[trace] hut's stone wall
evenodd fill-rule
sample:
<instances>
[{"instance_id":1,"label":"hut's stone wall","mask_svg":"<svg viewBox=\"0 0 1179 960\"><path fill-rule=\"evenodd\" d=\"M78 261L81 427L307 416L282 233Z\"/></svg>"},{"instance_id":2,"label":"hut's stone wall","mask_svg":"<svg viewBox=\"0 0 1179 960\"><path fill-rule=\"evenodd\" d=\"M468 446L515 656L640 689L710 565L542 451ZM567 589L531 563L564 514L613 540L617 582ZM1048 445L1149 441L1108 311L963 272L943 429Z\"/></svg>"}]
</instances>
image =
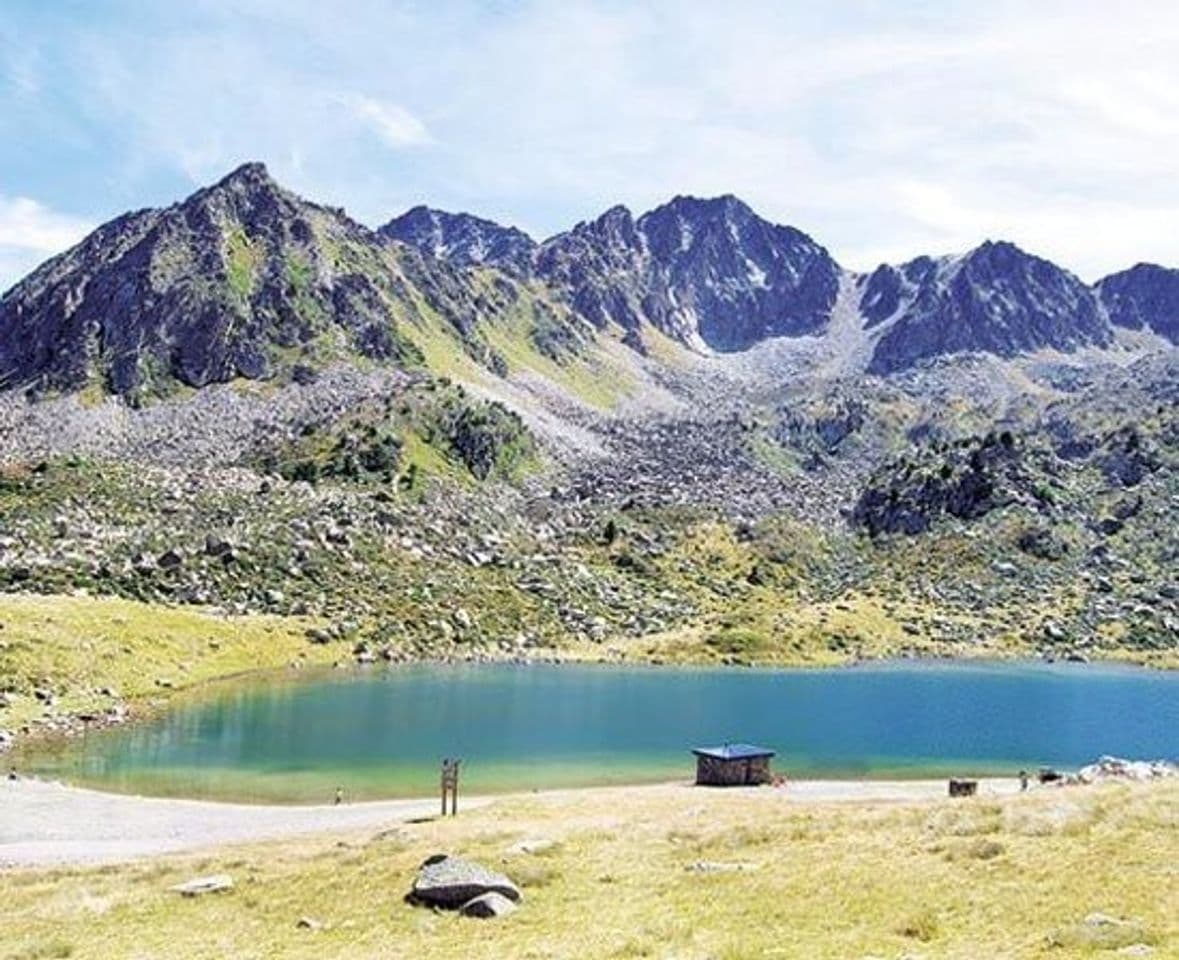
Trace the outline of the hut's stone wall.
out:
<instances>
[{"instance_id":1,"label":"hut's stone wall","mask_svg":"<svg viewBox=\"0 0 1179 960\"><path fill-rule=\"evenodd\" d=\"M697 785L730 786L769 784L773 778L770 769L770 756L727 760L708 756L697 756Z\"/></svg>"}]
</instances>

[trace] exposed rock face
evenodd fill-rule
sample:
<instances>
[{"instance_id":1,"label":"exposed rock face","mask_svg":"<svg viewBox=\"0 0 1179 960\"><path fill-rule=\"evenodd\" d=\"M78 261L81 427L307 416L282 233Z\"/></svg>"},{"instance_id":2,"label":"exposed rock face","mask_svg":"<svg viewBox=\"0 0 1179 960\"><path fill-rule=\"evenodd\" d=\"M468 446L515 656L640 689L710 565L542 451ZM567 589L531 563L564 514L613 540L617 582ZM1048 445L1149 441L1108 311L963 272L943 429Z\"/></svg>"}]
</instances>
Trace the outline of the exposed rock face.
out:
<instances>
[{"instance_id":1,"label":"exposed rock face","mask_svg":"<svg viewBox=\"0 0 1179 960\"><path fill-rule=\"evenodd\" d=\"M599 328L614 323L636 333L648 324L682 341L719 350L739 350L767 337L816 333L825 327L838 291L841 269L824 249L798 230L766 222L733 196L706 199L679 197L637 219L623 206L550 239L534 250L531 270L550 285L580 315ZM495 263L519 274L526 272L522 260L528 245L505 228L472 218L418 209L386 226L386 234L409 242L428 253L460 263Z\"/></svg>"},{"instance_id":2,"label":"exposed rock face","mask_svg":"<svg viewBox=\"0 0 1179 960\"><path fill-rule=\"evenodd\" d=\"M1148 329L1168 339L1172 344L1179 344L1179 271L1151 264L1141 263L1125 271L1108 276L1098 283L1097 292L1108 313L1110 321L1115 325L1134 330Z\"/></svg>"},{"instance_id":3,"label":"exposed rock face","mask_svg":"<svg viewBox=\"0 0 1179 960\"><path fill-rule=\"evenodd\" d=\"M798 230L765 221L733 196L704 200L683 196L642 216L636 225L646 242L660 285L664 287L673 310L657 325L672 331L691 324L701 341L718 350L740 349L768 337L814 334L825 328L838 292L840 269L824 248Z\"/></svg>"},{"instance_id":4,"label":"exposed rock face","mask_svg":"<svg viewBox=\"0 0 1179 960\"><path fill-rule=\"evenodd\" d=\"M474 358L492 367L490 352L471 337L480 320L514 308L520 296L514 284L502 275L492 291L479 286L469 273L398 242L384 240L335 209L312 204L276 185L261 164L248 164L171 208L131 213L100 228L74 248L44 264L6 294L0 304L0 387L26 386L32 394L75 390L96 381L113 393L132 396L166 386L171 379L196 388L241 377L260 380L283 373L303 383L314 378L317 369L334 362L363 359L414 367L423 361L407 332L407 324L424 323L427 308L451 325Z\"/></svg>"},{"instance_id":5,"label":"exposed rock face","mask_svg":"<svg viewBox=\"0 0 1179 960\"><path fill-rule=\"evenodd\" d=\"M913 535L927 530L939 516L948 515L961 519L975 519L1030 492L1031 484L1030 473L1024 462L1024 451L1014 437L990 435L976 442L947 450L940 461L917 466L909 462L889 463L871 478L852 511L852 521L872 534L901 532Z\"/></svg>"},{"instance_id":6,"label":"exposed rock face","mask_svg":"<svg viewBox=\"0 0 1179 960\"><path fill-rule=\"evenodd\" d=\"M523 231L464 213L450 213L421 205L390 221L377 231L382 236L409 244L434 257L462 266L493 266L513 275L523 277L531 274L536 242Z\"/></svg>"},{"instance_id":7,"label":"exposed rock face","mask_svg":"<svg viewBox=\"0 0 1179 960\"><path fill-rule=\"evenodd\" d=\"M987 242L960 258L920 258L898 268L882 266L865 281L860 304L870 326L887 326L875 347L868 370L883 375L908 367L924 358L977 350L1007 357L1044 348L1070 352L1085 346L1109 346L1113 332L1093 290L1073 275L1047 261L1027 254L1008 242Z\"/></svg>"},{"instance_id":8,"label":"exposed rock face","mask_svg":"<svg viewBox=\"0 0 1179 960\"><path fill-rule=\"evenodd\" d=\"M399 335L393 307L402 299L394 285L395 266L368 232L338 211L313 205L278 187L260 164L249 164L171 208L133 213L100 228L73 249L43 265L0 300L0 382L31 385L37 389L71 390L98 376L114 393L129 394L166 374L195 387L239 377L260 378L271 373L278 351L328 341L339 351L379 359L406 359L411 351Z\"/></svg>"},{"instance_id":9,"label":"exposed rock face","mask_svg":"<svg viewBox=\"0 0 1179 960\"><path fill-rule=\"evenodd\" d=\"M474 900L490 893L497 894L514 903L521 899L520 891L510 879L475 862L441 854L428 858L420 867L409 897L412 902L449 909L458 909Z\"/></svg>"}]
</instances>

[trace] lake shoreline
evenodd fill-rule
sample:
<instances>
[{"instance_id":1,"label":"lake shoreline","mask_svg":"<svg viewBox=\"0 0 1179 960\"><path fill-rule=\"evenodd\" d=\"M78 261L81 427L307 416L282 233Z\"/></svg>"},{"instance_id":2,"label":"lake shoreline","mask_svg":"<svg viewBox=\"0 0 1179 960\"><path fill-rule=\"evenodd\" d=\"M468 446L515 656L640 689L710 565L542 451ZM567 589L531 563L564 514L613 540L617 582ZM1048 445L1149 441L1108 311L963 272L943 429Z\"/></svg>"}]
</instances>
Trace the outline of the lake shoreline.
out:
<instances>
[{"instance_id":1,"label":"lake shoreline","mask_svg":"<svg viewBox=\"0 0 1179 960\"><path fill-rule=\"evenodd\" d=\"M851 657L837 661L759 662L721 663L703 660L668 662L658 657L636 658L613 656L614 649L544 648L529 655L424 657L373 664L342 660L331 664L294 664L236 671L189 684L163 686L149 694L118 699L107 712L63 712L5 732L10 739L6 742L0 737L0 766L13 767L23 751L49 749L67 745L71 740L92 732L146 723L190 697L200 697L238 683L275 681L297 683L313 680L316 675L364 675L376 670L393 670L423 666L450 667L489 665L529 667L542 666L568 666L604 668L633 668L745 672L834 672L884 666L1011 666L1062 667L1068 669L1121 669L1163 673L1179 673L1179 663L1157 663L1116 653L1082 661L1029 655L1027 651L1005 651L989 649L970 656L957 652L939 656Z\"/></svg>"},{"instance_id":2,"label":"lake shoreline","mask_svg":"<svg viewBox=\"0 0 1179 960\"><path fill-rule=\"evenodd\" d=\"M7 870L100 865L180 853L207 851L233 845L354 831L386 829L397 824L433 818L438 815L438 799L407 799L310 806L230 803L115 794L33 778L0 781L0 873ZM686 781L628 786L587 787L462 797L459 813L528 798L599 799L604 809L630 798L660 797L672 804L719 794L780 798L784 804L884 804L931 803L948 799L945 779L897 780L789 780L782 787L698 788ZM1016 796L1021 791L1016 778L989 778L978 781L980 797Z\"/></svg>"},{"instance_id":3,"label":"lake shoreline","mask_svg":"<svg viewBox=\"0 0 1179 960\"><path fill-rule=\"evenodd\" d=\"M665 782L687 774L691 747L747 737L772 749L791 778L829 782L943 780L948 777L1001 778L1046 765L1069 770L1093 759L1099 747L1127 755L1166 755L1174 744L1156 738L1120 740L1107 730L1076 728L1072 750L1058 750L1055 741L1026 742L1028 725L1016 723L1003 750L977 750L976 718L963 715L961 704L978 703L1032 705L1032 727L1052 717L1059 725L1074 697L1058 698L1059 684L1117 683L1117 687L1170 684L1156 672L1129 665L981 659L862 661L839 670L670 666L539 661L498 663L438 662L251 672L182 689L142 714L127 715L123 733L86 723L81 730L33 740L0 759L6 770L113 794L254 805L296 806L327 801L339 787L349 800L369 802L431 798L437 784L437 757L459 754L474 762L464 792L494 797L534 790L601 788ZM269 767L213 753L161 764L159 776L132 758L108 767L103 758L107 744L138 743L130 753L142 755L141 729L156 719L163 730L205 710L220 710L220 698L231 704L229 716L255 698L288 704L280 727L284 745L296 744L288 758L267 754ZM415 728L416 753L388 751L389 731L359 709L345 726L347 730L380 729L364 761L334 766L331 751L301 749L335 726L365 691L394 689L401 719L426 717L439 708L451 720L424 750L420 741L434 729ZM638 709L635 723L645 723L642 704L666 703L656 715L675 728L652 739L645 752L628 741L573 747L581 735L568 708L557 712L567 737L556 750L545 738L555 729L543 707L554 695L560 703L583 702L591 714L614 717ZM824 730L844 727L843 689L856 690L854 715L876 712L845 736L826 734L828 742L808 743L794 735L813 726L816 702L835 712ZM516 752L502 755L468 739L505 702L517 707L497 721ZM306 707L290 708L299 688L324 688L313 695L331 706L313 723ZM874 731L895 728L919 743L873 744ZM891 702L914 704L905 710L925 719L894 725ZM790 703L813 705L791 720L781 712ZM1035 685L1054 690L1007 692L1036 676ZM783 729L767 730L752 718L772 716ZM681 700L694 724L675 726ZM1109 706L1118 716L1126 712L1125 694ZM1005 726L994 714L986 723L998 736ZM947 750L947 732L957 729L957 747ZM485 703L467 702L471 692L489 697ZM932 741L924 732L934 725L941 731ZM672 701L659 700L661 690L672 690ZM704 703L714 712L702 721ZM914 682L924 692L911 697Z\"/></svg>"}]
</instances>

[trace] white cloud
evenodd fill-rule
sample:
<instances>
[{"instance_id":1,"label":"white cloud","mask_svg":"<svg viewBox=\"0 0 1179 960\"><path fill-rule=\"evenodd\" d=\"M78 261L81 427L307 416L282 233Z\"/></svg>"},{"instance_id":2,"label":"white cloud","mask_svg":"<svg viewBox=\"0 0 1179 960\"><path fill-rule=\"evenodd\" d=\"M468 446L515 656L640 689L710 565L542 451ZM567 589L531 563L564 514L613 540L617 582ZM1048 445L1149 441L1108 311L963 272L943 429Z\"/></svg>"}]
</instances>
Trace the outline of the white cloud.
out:
<instances>
[{"instance_id":1,"label":"white cloud","mask_svg":"<svg viewBox=\"0 0 1179 960\"><path fill-rule=\"evenodd\" d=\"M430 144L432 140L425 126L417 117L399 105L360 95L354 95L343 99L358 120L370 129L387 145L395 149Z\"/></svg>"},{"instance_id":2,"label":"white cloud","mask_svg":"<svg viewBox=\"0 0 1179 960\"><path fill-rule=\"evenodd\" d=\"M84 117L79 140L94 135L94 165L131 203L174 199L177 170L195 184L210 181L245 159L263 159L279 180L315 199L340 204L373 225L418 202L464 209L553 232L620 202L640 211L679 193L736 193L766 216L807 230L848 266L869 270L882 255L892 259L967 249L987 237L1013 240L1090 278L1145 258L1179 266L1179 179L1173 174L1179 143L1179 64L1172 47L1179 30L1179 5L1169 0L1120 0L1114 15L1105 0L995 0L989 4L856 0L822 6L800 0L749 0L729 6L695 0L588 0L391 4L382 0L191 0L184 18L161 13L145 46L142 26L114 17L75 35L71 24L42 40L56 98L34 116L0 110L0 132L16 138L30 118L51 117L40 149L51 158L70 125L57 123L56 104L68 99ZM21 180L20 193L50 196Z\"/></svg>"},{"instance_id":3,"label":"white cloud","mask_svg":"<svg viewBox=\"0 0 1179 960\"><path fill-rule=\"evenodd\" d=\"M56 253L80 240L93 227L83 220L50 210L36 201L26 197L7 197L0 194L0 246L19 248L41 253Z\"/></svg>"},{"instance_id":4,"label":"white cloud","mask_svg":"<svg viewBox=\"0 0 1179 960\"><path fill-rule=\"evenodd\" d=\"M53 211L27 197L8 197L0 194L0 291L5 290L50 256L60 252L75 244L92 229L92 225L81 219Z\"/></svg>"}]
</instances>

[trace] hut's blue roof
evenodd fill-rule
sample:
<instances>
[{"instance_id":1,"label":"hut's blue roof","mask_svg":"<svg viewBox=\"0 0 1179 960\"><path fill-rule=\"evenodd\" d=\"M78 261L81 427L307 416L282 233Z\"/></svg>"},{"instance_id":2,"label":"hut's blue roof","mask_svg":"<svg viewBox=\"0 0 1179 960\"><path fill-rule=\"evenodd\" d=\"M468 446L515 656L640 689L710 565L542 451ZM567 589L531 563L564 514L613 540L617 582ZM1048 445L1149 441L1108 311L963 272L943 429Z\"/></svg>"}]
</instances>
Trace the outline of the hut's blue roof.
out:
<instances>
[{"instance_id":1,"label":"hut's blue roof","mask_svg":"<svg viewBox=\"0 0 1179 960\"><path fill-rule=\"evenodd\" d=\"M739 760L774 756L774 751L766 748L748 744L739 743L737 744L726 744L722 746L694 748L693 754L723 760Z\"/></svg>"}]
</instances>

